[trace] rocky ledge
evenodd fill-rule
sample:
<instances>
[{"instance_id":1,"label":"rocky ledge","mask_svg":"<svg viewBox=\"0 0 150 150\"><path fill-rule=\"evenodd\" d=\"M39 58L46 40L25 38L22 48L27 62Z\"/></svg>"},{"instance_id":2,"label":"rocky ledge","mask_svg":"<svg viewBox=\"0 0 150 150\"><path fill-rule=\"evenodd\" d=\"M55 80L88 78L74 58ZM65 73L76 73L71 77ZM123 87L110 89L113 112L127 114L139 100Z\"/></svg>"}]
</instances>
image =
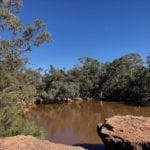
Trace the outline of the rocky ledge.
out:
<instances>
[{"instance_id":1,"label":"rocky ledge","mask_svg":"<svg viewBox=\"0 0 150 150\"><path fill-rule=\"evenodd\" d=\"M16 136L3 138L0 139L0 150L83 150L82 148L78 147L69 146L61 144L55 144L46 140L41 140L34 138L36 137L29 136L20 135Z\"/></svg>"},{"instance_id":2,"label":"rocky ledge","mask_svg":"<svg viewBox=\"0 0 150 150\"><path fill-rule=\"evenodd\" d=\"M97 126L97 131L99 135L102 139L105 145L105 149L108 150L150 150L150 117L141 117L126 115L128 116L116 116L106 119L104 123Z\"/></svg>"}]
</instances>

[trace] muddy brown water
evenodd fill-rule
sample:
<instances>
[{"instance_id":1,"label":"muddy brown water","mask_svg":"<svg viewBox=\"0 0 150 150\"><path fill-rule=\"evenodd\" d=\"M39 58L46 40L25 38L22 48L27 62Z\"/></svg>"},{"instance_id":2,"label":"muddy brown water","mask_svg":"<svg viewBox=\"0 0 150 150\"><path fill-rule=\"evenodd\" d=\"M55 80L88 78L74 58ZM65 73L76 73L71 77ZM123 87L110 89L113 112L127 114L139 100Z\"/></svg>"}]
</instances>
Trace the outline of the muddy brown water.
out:
<instances>
[{"instance_id":1,"label":"muddy brown water","mask_svg":"<svg viewBox=\"0 0 150 150\"><path fill-rule=\"evenodd\" d=\"M59 104L41 105L36 108L32 113L30 117L30 119L34 120L38 126L43 127L47 132L47 134L46 139L56 143L61 143L70 145L83 144L81 143L92 144L101 144L102 142L100 138L98 137L96 129L97 128L97 124L103 122L105 118L107 118L116 115L128 115L145 116L150 117L150 107L140 107L130 106L123 104L115 102L101 102L103 103L96 101L84 101L82 102L74 102L70 104Z\"/></svg>"}]
</instances>

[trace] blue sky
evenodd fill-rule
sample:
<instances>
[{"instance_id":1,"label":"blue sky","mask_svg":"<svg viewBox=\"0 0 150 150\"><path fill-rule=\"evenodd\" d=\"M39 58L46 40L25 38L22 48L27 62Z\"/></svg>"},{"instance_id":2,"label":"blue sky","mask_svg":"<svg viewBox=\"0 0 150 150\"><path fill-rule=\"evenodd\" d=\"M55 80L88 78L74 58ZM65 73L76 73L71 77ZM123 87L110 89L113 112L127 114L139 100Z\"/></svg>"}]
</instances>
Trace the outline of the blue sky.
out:
<instances>
[{"instance_id":1,"label":"blue sky","mask_svg":"<svg viewBox=\"0 0 150 150\"><path fill-rule=\"evenodd\" d=\"M42 0L24 0L24 6L19 15L23 21L27 24L34 19L40 19L44 20L47 26L48 30L52 35L52 42L49 44L45 44L35 49L28 55L30 58L31 67L35 68L37 67L41 67L48 70L50 63L60 68L64 67L69 68L78 63L78 58L83 57L92 57L97 59L103 62L107 61L111 61L116 58L128 53L136 52L142 55L144 60L150 51L150 0Z\"/></svg>"}]
</instances>

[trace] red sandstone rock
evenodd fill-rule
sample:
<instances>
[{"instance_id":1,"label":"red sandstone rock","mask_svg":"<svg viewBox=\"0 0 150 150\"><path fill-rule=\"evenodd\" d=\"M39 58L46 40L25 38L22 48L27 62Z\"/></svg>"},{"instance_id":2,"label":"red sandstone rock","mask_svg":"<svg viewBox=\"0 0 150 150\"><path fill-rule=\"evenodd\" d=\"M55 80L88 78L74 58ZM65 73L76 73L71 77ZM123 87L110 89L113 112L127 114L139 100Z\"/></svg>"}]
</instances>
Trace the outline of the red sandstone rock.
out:
<instances>
[{"instance_id":1,"label":"red sandstone rock","mask_svg":"<svg viewBox=\"0 0 150 150\"><path fill-rule=\"evenodd\" d=\"M104 149L109 150L150 150L150 117L141 117L126 115L128 116L116 116L109 118L105 120L105 123L101 124L98 125L97 130L99 135L102 139L104 143L106 148Z\"/></svg>"},{"instance_id":2,"label":"red sandstone rock","mask_svg":"<svg viewBox=\"0 0 150 150\"><path fill-rule=\"evenodd\" d=\"M50 142L46 140L41 140L34 138L36 137L28 136L20 135L18 136L8 137L4 138L0 138L0 150L83 150L82 148L78 147L69 146L61 144L57 144Z\"/></svg>"}]
</instances>

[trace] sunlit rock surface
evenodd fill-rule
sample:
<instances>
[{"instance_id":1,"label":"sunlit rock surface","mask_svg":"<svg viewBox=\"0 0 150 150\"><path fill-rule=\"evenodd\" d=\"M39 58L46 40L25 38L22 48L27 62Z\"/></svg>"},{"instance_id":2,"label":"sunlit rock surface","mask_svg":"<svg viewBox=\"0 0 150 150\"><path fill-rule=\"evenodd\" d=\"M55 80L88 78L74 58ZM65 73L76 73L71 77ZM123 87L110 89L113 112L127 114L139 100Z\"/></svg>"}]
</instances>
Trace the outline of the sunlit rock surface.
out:
<instances>
[{"instance_id":1,"label":"sunlit rock surface","mask_svg":"<svg viewBox=\"0 0 150 150\"><path fill-rule=\"evenodd\" d=\"M150 117L141 117L126 115L128 116L116 116L109 118L105 120L105 123L101 124L98 125L97 130L99 135L102 139L105 145L105 149L108 150L150 150Z\"/></svg>"},{"instance_id":2,"label":"sunlit rock surface","mask_svg":"<svg viewBox=\"0 0 150 150\"><path fill-rule=\"evenodd\" d=\"M20 136L16 136L3 138L0 139L0 150L83 150L83 148L70 146L65 145L61 144L57 144L50 142L46 140L40 140L34 137L30 136L18 135Z\"/></svg>"}]
</instances>

